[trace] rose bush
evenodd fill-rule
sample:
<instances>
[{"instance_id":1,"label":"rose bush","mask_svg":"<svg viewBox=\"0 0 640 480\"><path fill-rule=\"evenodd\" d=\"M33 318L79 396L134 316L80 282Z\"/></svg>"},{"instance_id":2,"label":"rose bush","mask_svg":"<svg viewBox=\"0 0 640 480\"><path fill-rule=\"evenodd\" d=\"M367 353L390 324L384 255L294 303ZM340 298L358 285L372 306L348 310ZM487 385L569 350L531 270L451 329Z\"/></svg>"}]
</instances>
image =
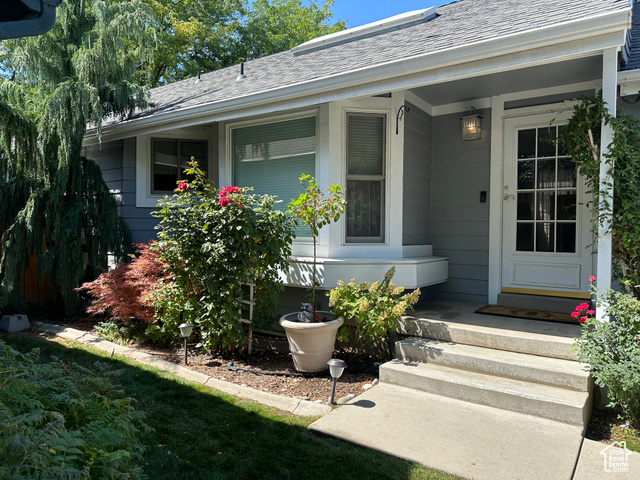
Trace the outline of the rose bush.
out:
<instances>
[{"instance_id":1,"label":"rose bush","mask_svg":"<svg viewBox=\"0 0 640 480\"><path fill-rule=\"evenodd\" d=\"M212 187L204 172L192 161L185 173L192 181L173 196L166 196L158 204L160 210L152 214L160 219L158 239L159 257L167 264L174 281L152 294L152 300L158 311L159 320L156 335L177 334L177 326L181 320L190 322L199 327L202 343L208 349L237 346L244 337L240 310L244 307L239 299L244 296L242 284L255 283L256 306L253 326L268 327L276 320L274 312L279 293L283 288L277 269L286 267L293 236L293 223L286 214L274 209L275 199L269 195L256 196L249 189L230 186L218 191ZM173 332L163 331L170 327Z\"/></svg>"}]
</instances>

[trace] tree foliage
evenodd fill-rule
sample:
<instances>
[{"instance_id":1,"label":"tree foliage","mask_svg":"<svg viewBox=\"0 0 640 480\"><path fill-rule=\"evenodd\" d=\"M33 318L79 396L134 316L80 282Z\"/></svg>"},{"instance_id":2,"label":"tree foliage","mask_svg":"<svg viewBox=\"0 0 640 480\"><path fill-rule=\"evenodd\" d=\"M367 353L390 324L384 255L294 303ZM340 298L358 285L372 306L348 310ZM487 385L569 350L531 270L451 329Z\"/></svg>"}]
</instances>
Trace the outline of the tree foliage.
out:
<instances>
[{"instance_id":1,"label":"tree foliage","mask_svg":"<svg viewBox=\"0 0 640 480\"><path fill-rule=\"evenodd\" d=\"M141 66L140 72L141 80L147 85L152 87L197 75L200 71L207 72L289 49L308 40L344 29L346 24L342 21L331 24L333 0L324 0L319 3L313 0L306 5L300 0L256 0L252 2L245 0L144 0L151 8L157 19L158 46L152 58Z\"/></svg>"},{"instance_id":2,"label":"tree foliage","mask_svg":"<svg viewBox=\"0 0 640 480\"><path fill-rule=\"evenodd\" d=\"M73 312L75 301L75 288L85 273L86 265L106 265L108 251L120 256L129 245L129 235L125 223L117 214L117 206L104 181L99 166L82 156L82 143L88 123L93 124L100 135L102 120L108 116L124 118L136 108L145 104L145 89L134 81L138 65L149 57L154 37L152 18L141 0L116 3L103 0L65 0L57 10L58 20L53 29L44 36L13 40L2 45L9 53L2 67L10 67L12 79L0 79L0 225L4 225L0 266L0 306L10 300L19 308L26 308L20 296L20 275L33 253L40 255L40 273L50 270L52 282L59 286L69 314Z\"/></svg>"},{"instance_id":3,"label":"tree foliage","mask_svg":"<svg viewBox=\"0 0 640 480\"><path fill-rule=\"evenodd\" d=\"M640 299L640 122L634 117L621 113L614 117L608 110L600 95L584 98L575 105L573 115L560 139L566 146L568 152L578 167L578 172L585 177L589 192L593 194L592 211L592 231L597 234L599 226L609 224L613 242L614 274L630 292ZM604 158L614 187L613 200L608 193L609 184L600 183L600 160L601 126L603 121L614 130L613 140L604 154ZM612 210L609 201L612 200Z\"/></svg>"}]
</instances>

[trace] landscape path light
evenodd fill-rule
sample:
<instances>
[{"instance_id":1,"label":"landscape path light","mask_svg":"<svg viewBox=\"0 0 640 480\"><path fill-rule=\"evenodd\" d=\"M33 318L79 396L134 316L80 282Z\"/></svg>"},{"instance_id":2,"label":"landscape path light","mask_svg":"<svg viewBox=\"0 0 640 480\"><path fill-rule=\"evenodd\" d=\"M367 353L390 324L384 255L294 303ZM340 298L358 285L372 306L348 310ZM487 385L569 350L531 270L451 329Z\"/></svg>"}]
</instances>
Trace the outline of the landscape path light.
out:
<instances>
[{"instance_id":1,"label":"landscape path light","mask_svg":"<svg viewBox=\"0 0 640 480\"><path fill-rule=\"evenodd\" d=\"M181 335L184 339L184 362L186 366L187 364L187 340L190 335L191 334L194 327L194 325L190 323L183 323L179 325L179 327Z\"/></svg>"},{"instance_id":2,"label":"landscape path light","mask_svg":"<svg viewBox=\"0 0 640 480\"><path fill-rule=\"evenodd\" d=\"M330 405L334 404L334 399L337 380L342 374L347 365L343 360L339 359L331 358L327 363L329 367L330 374L333 380L332 388L330 396L328 403Z\"/></svg>"}]
</instances>

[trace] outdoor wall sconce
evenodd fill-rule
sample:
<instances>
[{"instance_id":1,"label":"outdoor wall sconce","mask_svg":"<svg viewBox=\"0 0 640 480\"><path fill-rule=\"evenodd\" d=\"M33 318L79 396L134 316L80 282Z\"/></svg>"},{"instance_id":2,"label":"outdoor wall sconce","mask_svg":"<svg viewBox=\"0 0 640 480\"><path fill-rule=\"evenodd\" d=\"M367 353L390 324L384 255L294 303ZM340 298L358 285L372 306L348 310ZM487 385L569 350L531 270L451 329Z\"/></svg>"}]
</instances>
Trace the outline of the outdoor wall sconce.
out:
<instances>
[{"instance_id":1,"label":"outdoor wall sconce","mask_svg":"<svg viewBox=\"0 0 640 480\"><path fill-rule=\"evenodd\" d=\"M481 138L482 129L481 126L481 117L475 113L475 108L471 106L470 115L461 117L462 123L462 140L467 141L477 140Z\"/></svg>"},{"instance_id":2,"label":"outdoor wall sconce","mask_svg":"<svg viewBox=\"0 0 640 480\"><path fill-rule=\"evenodd\" d=\"M194 325L190 323L183 323L179 325L179 327L181 335L184 339L184 362L186 366L187 364L187 340L190 335L191 334L194 327Z\"/></svg>"},{"instance_id":3,"label":"outdoor wall sconce","mask_svg":"<svg viewBox=\"0 0 640 480\"><path fill-rule=\"evenodd\" d=\"M327 363L329 367L330 373L333 380L332 388L328 403L330 405L334 404L334 399L337 380L342 374L347 365L344 361L340 359L336 359L332 358Z\"/></svg>"}]
</instances>

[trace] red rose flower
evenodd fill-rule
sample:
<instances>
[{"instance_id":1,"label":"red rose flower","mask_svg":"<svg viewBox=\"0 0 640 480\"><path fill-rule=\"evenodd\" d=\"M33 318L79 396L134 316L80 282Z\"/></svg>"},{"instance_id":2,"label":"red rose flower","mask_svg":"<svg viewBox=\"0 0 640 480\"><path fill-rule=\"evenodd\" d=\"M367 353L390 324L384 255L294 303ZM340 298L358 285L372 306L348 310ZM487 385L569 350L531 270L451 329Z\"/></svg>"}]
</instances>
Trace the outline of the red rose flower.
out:
<instances>
[{"instance_id":1,"label":"red rose flower","mask_svg":"<svg viewBox=\"0 0 640 480\"><path fill-rule=\"evenodd\" d=\"M592 274L589 278L590 283L591 282L595 282L596 281L596 277L593 275Z\"/></svg>"},{"instance_id":2,"label":"red rose flower","mask_svg":"<svg viewBox=\"0 0 640 480\"><path fill-rule=\"evenodd\" d=\"M188 185L187 183L183 181L178 184L178 189L181 191L186 191L188 189Z\"/></svg>"},{"instance_id":3,"label":"red rose flower","mask_svg":"<svg viewBox=\"0 0 640 480\"><path fill-rule=\"evenodd\" d=\"M584 316L582 317L581 317L579 321L580 321L581 324L585 323L587 321L588 317Z\"/></svg>"}]
</instances>

